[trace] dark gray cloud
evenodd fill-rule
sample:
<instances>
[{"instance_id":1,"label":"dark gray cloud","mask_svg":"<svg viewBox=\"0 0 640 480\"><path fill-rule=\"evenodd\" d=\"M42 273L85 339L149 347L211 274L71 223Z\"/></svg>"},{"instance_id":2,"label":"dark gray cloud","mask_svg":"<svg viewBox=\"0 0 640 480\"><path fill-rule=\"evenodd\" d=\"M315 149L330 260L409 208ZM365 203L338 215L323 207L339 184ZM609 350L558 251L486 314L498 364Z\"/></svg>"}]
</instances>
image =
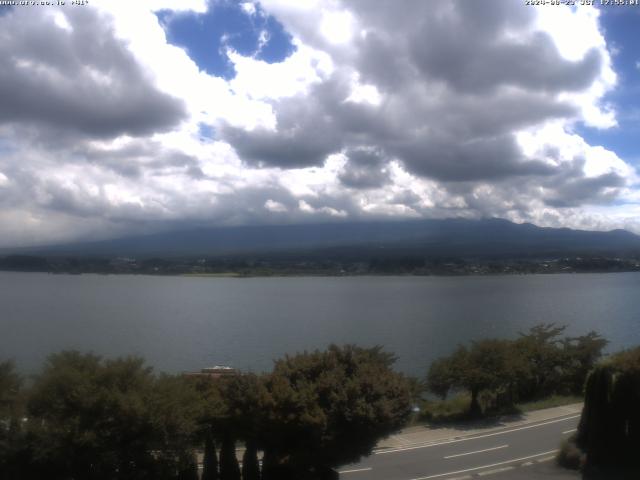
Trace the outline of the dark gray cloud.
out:
<instances>
[{"instance_id":1,"label":"dark gray cloud","mask_svg":"<svg viewBox=\"0 0 640 480\"><path fill-rule=\"evenodd\" d=\"M552 92L581 90L587 88L599 74L602 60L598 51L594 49L590 50L581 61L573 62L563 59L550 36L542 31L529 35L522 34L519 38L509 41L502 40L505 32L498 28L484 28L477 13L488 9L477 2L456 2L455 13L443 20L435 20L433 16L427 16L425 23L410 42L412 60L424 75L444 81L456 90L465 92L482 93L505 86L514 86L531 90L543 90Z\"/></svg>"},{"instance_id":2,"label":"dark gray cloud","mask_svg":"<svg viewBox=\"0 0 640 480\"><path fill-rule=\"evenodd\" d=\"M626 186L627 180L616 172L608 172L595 176L585 177L582 173L586 159L578 157L571 162L566 164L563 172L559 175L547 179L541 184L548 192L544 199L546 205L562 208L569 207L575 207L586 204L606 204L616 199L619 195L622 188Z\"/></svg>"},{"instance_id":3,"label":"dark gray cloud","mask_svg":"<svg viewBox=\"0 0 640 480\"><path fill-rule=\"evenodd\" d=\"M510 0L497 0L489 6L480 2L412 2L399 9L395 4L377 4L372 9L370 2L350 1L344 3L354 7L368 31L359 41L358 67L365 79L385 88L396 88L414 81L416 76L444 81L450 88L469 93L483 93L505 86L515 86L529 90L564 91L579 90L588 87L599 73L602 59L597 50L591 50L581 61L571 62L562 58L549 35L543 32L528 33L536 16L534 11Z\"/></svg>"},{"instance_id":4,"label":"dark gray cloud","mask_svg":"<svg viewBox=\"0 0 640 480\"><path fill-rule=\"evenodd\" d=\"M241 159L249 165L263 167L301 168L322 164L328 155L340 149L340 144L337 140L335 135L331 135L331 126L328 130L320 126L314 128L313 124L300 124L293 126L289 129L283 129L276 132L262 128L258 128L250 132L239 128L227 125L223 127L221 133L224 139L233 145Z\"/></svg>"},{"instance_id":5,"label":"dark gray cloud","mask_svg":"<svg viewBox=\"0 0 640 480\"><path fill-rule=\"evenodd\" d=\"M134 179L140 177L144 174L149 175L167 175L184 173L195 179L206 178L200 167L200 161L196 158L178 150L165 148L160 142L147 139L136 139L121 147L109 148L99 148L83 143L71 150L69 158L77 162L91 164L111 170L122 176Z\"/></svg>"},{"instance_id":6,"label":"dark gray cloud","mask_svg":"<svg viewBox=\"0 0 640 480\"><path fill-rule=\"evenodd\" d=\"M344 153L347 158L346 164L338 175L338 178L343 185L351 188L362 189L379 188L390 182L390 176L389 171L386 167L387 163L382 152L376 149L364 148L355 148Z\"/></svg>"},{"instance_id":7,"label":"dark gray cloud","mask_svg":"<svg viewBox=\"0 0 640 480\"><path fill-rule=\"evenodd\" d=\"M158 90L136 61L124 42L115 38L109 19L91 8L64 8L57 12L66 16L67 29L56 25L48 15L52 11L38 8L17 8L0 18L0 123L18 123L35 124L41 129L68 135L71 131L99 138L115 137L122 134L143 135L170 129L187 116L183 102Z\"/></svg>"},{"instance_id":8,"label":"dark gray cloud","mask_svg":"<svg viewBox=\"0 0 640 480\"><path fill-rule=\"evenodd\" d=\"M448 182L482 180L500 180L512 176L550 175L554 174L554 169L543 162L523 158L513 136L506 134L502 136L473 138L465 141L464 137L424 137L400 146L396 150L410 170L420 175Z\"/></svg>"},{"instance_id":9,"label":"dark gray cloud","mask_svg":"<svg viewBox=\"0 0 640 480\"><path fill-rule=\"evenodd\" d=\"M221 137L233 145L241 159L249 164L261 167L274 166L286 168L299 168L322 164L327 156L341 149L342 140L333 117L324 111L331 103L328 98L335 98L334 82L326 85L318 85L314 95L285 98L274 103L277 120L277 130L275 131L260 127L250 131L224 124L220 129Z\"/></svg>"}]
</instances>

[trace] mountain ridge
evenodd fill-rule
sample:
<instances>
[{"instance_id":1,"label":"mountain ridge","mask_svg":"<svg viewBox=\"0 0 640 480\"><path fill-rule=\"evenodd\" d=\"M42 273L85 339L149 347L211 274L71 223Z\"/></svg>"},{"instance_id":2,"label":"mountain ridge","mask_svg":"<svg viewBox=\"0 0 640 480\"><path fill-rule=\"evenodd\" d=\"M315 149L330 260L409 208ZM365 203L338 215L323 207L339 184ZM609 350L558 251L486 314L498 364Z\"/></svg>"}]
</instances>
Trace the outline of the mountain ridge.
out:
<instances>
[{"instance_id":1,"label":"mountain ridge","mask_svg":"<svg viewBox=\"0 0 640 480\"><path fill-rule=\"evenodd\" d=\"M175 257L264 255L311 254L315 256L333 253L367 255L377 253L434 256L528 256L570 253L608 253L640 253L640 236L623 229L603 231L576 230L568 228L539 227L531 223L517 224L501 218L478 219L449 218L444 219L322 223L286 225L262 225L187 229L97 241L71 243L36 247L2 249L0 255L25 254L63 256L116 256L149 257L160 256Z\"/></svg>"}]
</instances>

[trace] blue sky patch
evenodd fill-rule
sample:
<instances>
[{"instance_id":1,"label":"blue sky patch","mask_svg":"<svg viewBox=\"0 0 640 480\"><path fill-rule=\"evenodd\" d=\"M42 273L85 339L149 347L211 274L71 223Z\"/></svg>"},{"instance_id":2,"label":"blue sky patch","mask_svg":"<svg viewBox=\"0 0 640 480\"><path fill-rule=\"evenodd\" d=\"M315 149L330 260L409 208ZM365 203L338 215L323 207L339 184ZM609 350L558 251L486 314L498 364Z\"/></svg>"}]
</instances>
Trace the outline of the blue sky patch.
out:
<instances>
[{"instance_id":1,"label":"blue sky patch","mask_svg":"<svg viewBox=\"0 0 640 480\"><path fill-rule=\"evenodd\" d=\"M281 62L295 51L291 36L275 18L265 13L259 4L255 4L255 14L249 13L242 8L242 2L231 0L210 0L207 12L203 14L191 13L178 13L168 10L159 11L157 15L170 43L183 48L201 69L212 75L230 79L235 76L235 71L225 52L227 46L246 56L251 56L269 63Z\"/></svg>"},{"instance_id":2,"label":"blue sky patch","mask_svg":"<svg viewBox=\"0 0 640 480\"><path fill-rule=\"evenodd\" d=\"M622 7L610 8L603 6L601 10L601 23L607 43L615 54L612 55L613 67L618 75L618 84L615 89L605 96L604 101L613 105L617 113L618 127L603 130L587 127L583 125L576 128L576 132L584 138L590 145L601 145L606 148L613 151L624 160L636 167L640 167L640 146L637 139L640 138L640 54L637 48L640 37L640 9L636 8L630 9Z\"/></svg>"},{"instance_id":3,"label":"blue sky patch","mask_svg":"<svg viewBox=\"0 0 640 480\"><path fill-rule=\"evenodd\" d=\"M198 126L199 129L198 134L201 140L206 142L207 141L214 140L215 138L215 129L211 126L204 123L199 123Z\"/></svg>"}]
</instances>

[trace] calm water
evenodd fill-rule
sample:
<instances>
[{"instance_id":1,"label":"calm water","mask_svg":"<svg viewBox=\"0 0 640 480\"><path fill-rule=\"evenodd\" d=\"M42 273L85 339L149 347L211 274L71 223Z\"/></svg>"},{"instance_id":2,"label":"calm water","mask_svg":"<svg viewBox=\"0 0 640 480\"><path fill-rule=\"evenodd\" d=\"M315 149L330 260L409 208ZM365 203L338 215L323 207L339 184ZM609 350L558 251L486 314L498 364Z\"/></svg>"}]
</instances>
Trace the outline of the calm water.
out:
<instances>
[{"instance_id":1,"label":"calm water","mask_svg":"<svg viewBox=\"0 0 640 480\"><path fill-rule=\"evenodd\" d=\"M555 322L569 325L568 334L582 334L594 328L611 341L610 350L640 344L640 273L469 277L252 278L248 279L85 275L79 276L0 272L0 358L14 358L22 371L35 372L48 353L71 348L108 355L140 354L159 370L177 372L221 363L255 371L269 370L273 359L287 353L323 347L332 342L372 346L380 343L400 357L396 367L411 374L423 375L433 359L448 353L459 343L484 337L510 337L539 322Z\"/></svg>"}]
</instances>

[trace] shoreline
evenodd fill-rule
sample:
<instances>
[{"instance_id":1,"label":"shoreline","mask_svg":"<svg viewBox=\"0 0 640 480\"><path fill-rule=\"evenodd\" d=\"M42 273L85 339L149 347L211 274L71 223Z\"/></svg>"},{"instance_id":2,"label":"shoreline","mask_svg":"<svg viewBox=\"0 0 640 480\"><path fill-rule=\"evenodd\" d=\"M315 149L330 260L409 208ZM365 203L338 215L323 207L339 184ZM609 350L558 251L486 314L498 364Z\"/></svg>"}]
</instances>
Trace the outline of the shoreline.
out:
<instances>
[{"instance_id":1,"label":"shoreline","mask_svg":"<svg viewBox=\"0 0 640 480\"><path fill-rule=\"evenodd\" d=\"M498 272L476 273L375 273L368 272L362 273L317 273L309 272L283 273L279 272L265 273L222 272L218 273L195 273L191 272L179 273L158 273L129 271L123 272L107 272L87 271L83 272L65 271L0 270L0 273L42 274L75 276L84 275L109 276L132 276L161 277L208 278L233 278L237 279L248 278L364 278L417 277L421 278L430 277L456 278L461 277L504 277L545 275L580 275L640 273L640 270L604 270L582 271L547 271L525 272Z\"/></svg>"}]
</instances>

